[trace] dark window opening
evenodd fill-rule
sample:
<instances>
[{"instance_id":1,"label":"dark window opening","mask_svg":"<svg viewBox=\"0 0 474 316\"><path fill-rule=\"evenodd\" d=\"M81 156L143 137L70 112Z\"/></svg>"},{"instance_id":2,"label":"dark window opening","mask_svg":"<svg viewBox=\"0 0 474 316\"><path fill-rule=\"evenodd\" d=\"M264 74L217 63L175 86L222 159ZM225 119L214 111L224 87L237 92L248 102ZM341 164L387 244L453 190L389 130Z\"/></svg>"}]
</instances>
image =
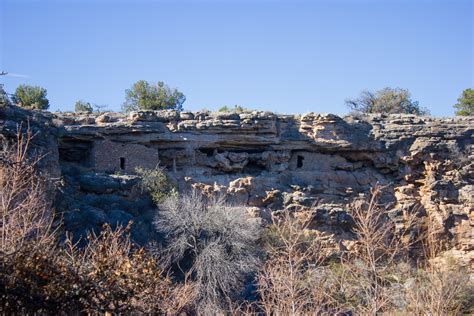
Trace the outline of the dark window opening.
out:
<instances>
[{"instance_id":1,"label":"dark window opening","mask_svg":"<svg viewBox=\"0 0 474 316\"><path fill-rule=\"evenodd\" d=\"M73 162L81 164L85 166L90 166L91 162L91 151L94 143L87 141L83 141L61 138L58 143L59 159L62 161Z\"/></svg>"},{"instance_id":2,"label":"dark window opening","mask_svg":"<svg viewBox=\"0 0 474 316\"><path fill-rule=\"evenodd\" d=\"M264 171L266 170L265 166L257 163L257 162L253 160L249 160L242 170L242 173L247 174L254 176L258 176L259 175Z\"/></svg>"},{"instance_id":3,"label":"dark window opening","mask_svg":"<svg viewBox=\"0 0 474 316\"><path fill-rule=\"evenodd\" d=\"M215 149L213 148L200 148L199 151L204 154L206 154L207 157L212 157L214 154Z\"/></svg>"},{"instance_id":4,"label":"dark window opening","mask_svg":"<svg viewBox=\"0 0 474 316\"><path fill-rule=\"evenodd\" d=\"M303 167L303 163L304 157L299 155L297 157L297 168L301 168Z\"/></svg>"},{"instance_id":5,"label":"dark window opening","mask_svg":"<svg viewBox=\"0 0 474 316\"><path fill-rule=\"evenodd\" d=\"M121 157L120 160L120 168L121 170L125 170L126 164L126 159L123 157Z\"/></svg>"}]
</instances>

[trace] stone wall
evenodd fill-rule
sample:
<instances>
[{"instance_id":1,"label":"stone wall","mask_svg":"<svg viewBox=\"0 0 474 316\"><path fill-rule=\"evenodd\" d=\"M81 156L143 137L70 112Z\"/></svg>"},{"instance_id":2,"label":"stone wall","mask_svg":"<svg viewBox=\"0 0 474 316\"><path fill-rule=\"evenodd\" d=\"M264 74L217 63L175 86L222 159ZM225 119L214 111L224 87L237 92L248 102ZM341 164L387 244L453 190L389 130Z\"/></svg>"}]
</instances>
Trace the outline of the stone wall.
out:
<instances>
[{"instance_id":1,"label":"stone wall","mask_svg":"<svg viewBox=\"0 0 474 316\"><path fill-rule=\"evenodd\" d=\"M159 164L158 151L156 148L147 147L146 145L115 142L107 139L105 140L95 140L90 155L90 163L94 170L107 173L122 172L133 173L136 167L141 167L147 169L154 169Z\"/></svg>"}]
</instances>

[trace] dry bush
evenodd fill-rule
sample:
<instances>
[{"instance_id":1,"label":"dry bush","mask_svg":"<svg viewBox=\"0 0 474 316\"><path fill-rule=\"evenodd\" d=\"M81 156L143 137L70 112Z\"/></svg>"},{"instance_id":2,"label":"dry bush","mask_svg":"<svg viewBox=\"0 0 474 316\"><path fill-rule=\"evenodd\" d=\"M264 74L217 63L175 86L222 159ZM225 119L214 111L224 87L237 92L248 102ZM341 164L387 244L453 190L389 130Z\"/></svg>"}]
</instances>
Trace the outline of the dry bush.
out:
<instances>
[{"instance_id":1,"label":"dry bush","mask_svg":"<svg viewBox=\"0 0 474 316\"><path fill-rule=\"evenodd\" d=\"M2 312L38 313L79 312L94 313L176 313L186 310L193 298L194 288L191 284L177 285L173 284L172 279L158 266L157 261L141 249L134 249L123 227L113 230L107 225L99 235L89 234L89 242L85 248L77 248L68 237L63 247L34 252L34 256L28 252L22 252L18 255L8 271L1 271L3 280L8 278L10 282L6 284Z\"/></svg>"},{"instance_id":2,"label":"dry bush","mask_svg":"<svg viewBox=\"0 0 474 316\"><path fill-rule=\"evenodd\" d=\"M322 264L327 261L329 253L319 238L308 234L307 227L309 223L301 223L286 212L282 218L273 217L273 224L268 228L267 259L263 267L257 276L257 291L259 295L258 307L266 314L271 315L275 314L288 315L317 314L337 311L335 296L337 291L337 284L331 276L329 269Z\"/></svg>"},{"instance_id":3,"label":"dry bush","mask_svg":"<svg viewBox=\"0 0 474 316\"><path fill-rule=\"evenodd\" d=\"M417 218L414 210L405 210L403 214L403 226L388 216L389 209L378 203L378 199L381 193L381 187L376 187L372 190L370 200L360 201L352 206L350 211L355 223L353 231L356 237L356 246L348 251L346 255L342 257L342 268L339 280L341 292L344 296L344 301L350 304L353 310L362 314L390 313L429 314L435 315L456 314L466 309L467 299L473 292L473 284L469 280L469 275L455 263L448 265L435 265L432 261L445 247L439 240L440 231L429 218L424 222ZM417 254L417 265L409 257L411 248L421 244L423 252ZM412 232L416 232L418 236L414 238Z\"/></svg>"},{"instance_id":4,"label":"dry bush","mask_svg":"<svg viewBox=\"0 0 474 316\"><path fill-rule=\"evenodd\" d=\"M444 227L431 215L426 215L420 225L420 235L418 240L421 247L422 252L419 256L418 260L418 264L425 268L430 266L430 261L437 257L444 251L448 249L446 233Z\"/></svg>"},{"instance_id":5,"label":"dry bush","mask_svg":"<svg viewBox=\"0 0 474 316\"><path fill-rule=\"evenodd\" d=\"M422 315L446 315L469 314L473 312L474 285L469 276L468 272L456 265L450 267L430 266L423 270L419 269L409 283L407 282L405 293L405 303L404 312L411 314Z\"/></svg>"},{"instance_id":6,"label":"dry bush","mask_svg":"<svg viewBox=\"0 0 474 316\"><path fill-rule=\"evenodd\" d=\"M69 270L67 274L75 276L74 282L76 286L72 290L79 299L82 306L82 311L92 313L98 312L103 313L108 312L117 313L132 312L155 313L177 313L187 306L192 297L193 288L189 285L174 286L171 279L165 275L158 265L156 260L150 256L142 248L134 249L125 228L119 227L114 230L106 225L103 230L98 236L91 232L88 237L88 244L83 248L77 248L68 237L61 261L62 269Z\"/></svg>"},{"instance_id":7,"label":"dry bush","mask_svg":"<svg viewBox=\"0 0 474 316\"><path fill-rule=\"evenodd\" d=\"M257 302L245 304L234 308L234 313L246 314L257 313L275 315L330 314L347 311L359 314L421 314L438 315L472 313L474 288L468 273L454 264L441 266L432 264L428 260L417 266L410 256L414 247L422 244L426 260L439 255L440 248L437 239L438 230L430 226L423 227L422 220L416 217L416 210L405 210L397 217L390 217L392 210L377 202L382 189L376 186L372 191L369 199L359 200L351 206L350 212L354 221L353 231L355 244L343 253L338 264L328 260L325 244L313 234L306 232L307 224L297 221L286 214L283 218L275 219L268 231L268 249L267 258L256 280L258 296Z\"/></svg>"},{"instance_id":8,"label":"dry bush","mask_svg":"<svg viewBox=\"0 0 474 316\"><path fill-rule=\"evenodd\" d=\"M350 207L349 211L354 220L353 232L356 238L356 245L352 248L341 258L342 268L340 286L345 297L345 301L349 303L356 312L363 314L374 314L382 312L388 312L400 305L399 301L402 282L397 273L399 263L406 262L410 248L415 241L409 238L409 231L413 228L416 218L414 212L405 211L403 215L404 219L403 227L398 227L394 220L388 216L388 211L387 207L378 203L382 188L377 186L372 189L370 198L357 201Z\"/></svg>"},{"instance_id":9,"label":"dry bush","mask_svg":"<svg viewBox=\"0 0 474 316\"><path fill-rule=\"evenodd\" d=\"M4 147L0 154L0 204L1 220L0 225L1 229L0 252L2 256L12 256L26 247L31 246L38 248L50 246L55 237L51 228L53 223L53 217L46 192L46 184L43 178L36 172L35 168L40 158L29 158L28 154L32 135L29 129L25 135L21 133L21 126L19 126L15 145L10 145L5 142Z\"/></svg>"},{"instance_id":10,"label":"dry bush","mask_svg":"<svg viewBox=\"0 0 474 316\"><path fill-rule=\"evenodd\" d=\"M417 263L418 267L412 274L410 279L405 283L404 301L404 312L412 314L441 315L472 314L474 311L474 283L470 278L470 273L465 267L461 267L459 263L455 258L442 255L443 251L448 250L444 228L434 219L430 215L426 216L421 224L421 233L419 237L419 242L422 248L422 254Z\"/></svg>"},{"instance_id":11,"label":"dry bush","mask_svg":"<svg viewBox=\"0 0 474 316\"><path fill-rule=\"evenodd\" d=\"M258 244L261 234L260 224L248 214L245 207L227 205L222 197L207 201L200 193L194 191L178 197L174 195L167 198L159 206L159 211L155 223L157 230L166 236L165 256L168 265L173 267L182 273L184 279L194 282L196 298L195 306L198 311L205 314L213 314L228 308L228 301L237 299L249 275L256 270L259 260L259 251Z\"/></svg>"},{"instance_id":12,"label":"dry bush","mask_svg":"<svg viewBox=\"0 0 474 316\"><path fill-rule=\"evenodd\" d=\"M193 297L194 287L188 284L175 286L169 276L158 266L157 261L141 249L134 248L124 228L120 227L114 230L107 226L99 235L89 234L87 245L83 248L77 248L68 237L63 244L59 244L53 225L53 216L46 191L46 182L35 169L38 159L29 157L29 147L32 136L29 130L25 135L19 132L15 146L5 146L0 155L0 209L1 213L0 270L0 313L11 314L73 313L84 312L94 313L111 312L176 313L186 309Z\"/></svg>"},{"instance_id":13,"label":"dry bush","mask_svg":"<svg viewBox=\"0 0 474 316\"><path fill-rule=\"evenodd\" d=\"M0 211L1 215L0 230L0 288L1 292L0 305L0 312L24 312L30 310L52 309L52 305L43 292L42 286L59 273L52 268L54 260L53 254L56 249L55 240L55 233L52 228L53 222L53 216L46 192L46 182L35 169L39 159L29 155L32 136L30 128L25 134L21 133L22 125L18 127L16 142L12 145L5 141L0 155Z\"/></svg>"}]
</instances>

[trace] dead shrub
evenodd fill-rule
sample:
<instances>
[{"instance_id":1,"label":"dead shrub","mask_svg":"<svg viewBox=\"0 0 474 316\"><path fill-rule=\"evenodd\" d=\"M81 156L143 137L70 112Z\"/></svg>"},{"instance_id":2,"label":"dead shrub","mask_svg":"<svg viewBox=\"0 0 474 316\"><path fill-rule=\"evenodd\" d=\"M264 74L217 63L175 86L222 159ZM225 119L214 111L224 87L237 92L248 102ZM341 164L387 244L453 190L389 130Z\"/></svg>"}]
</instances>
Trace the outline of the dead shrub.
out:
<instances>
[{"instance_id":1,"label":"dead shrub","mask_svg":"<svg viewBox=\"0 0 474 316\"><path fill-rule=\"evenodd\" d=\"M405 305L404 312L411 314L422 315L448 315L469 314L473 312L474 307L473 303L474 291L474 285L469 276L469 273L455 264L451 267L443 266L430 266L425 269L419 269L411 279L405 284Z\"/></svg>"},{"instance_id":2,"label":"dead shrub","mask_svg":"<svg viewBox=\"0 0 474 316\"><path fill-rule=\"evenodd\" d=\"M119 227L113 231L108 225L98 236L92 233L88 235L88 242L84 248L78 248L68 237L63 244L59 244L56 232L53 228L53 215L46 192L46 182L35 169L38 160L28 155L32 135L29 130L26 134L18 133L15 145L3 147L0 158L0 210L1 214L0 267L0 313L11 314L86 313L129 312L156 313L177 313L186 309L193 297L194 289L192 284L174 285L171 278L160 268L156 260L141 249L133 246L125 228Z\"/></svg>"},{"instance_id":3,"label":"dead shrub","mask_svg":"<svg viewBox=\"0 0 474 316\"><path fill-rule=\"evenodd\" d=\"M369 199L356 201L349 209L350 213L354 220L353 232L356 238L356 245L352 248L341 258L342 268L340 287L345 297L345 301L349 303L356 312L364 314L374 314L382 312L388 312L400 305L399 301L402 282L396 273L398 264L406 261L411 246L416 241L409 237L408 232L412 229L416 219L415 214L405 210L403 216L403 224L401 228L388 214L389 208L378 203L382 188L377 186L372 189Z\"/></svg>"},{"instance_id":4,"label":"dead shrub","mask_svg":"<svg viewBox=\"0 0 474 316\"><path fill-rule=\"evenodd\" d=\"M1 292L0 303L0 311L11 313L35 310L53 309L54 304L44 295L42 287L57 275L58 271L54 267L55 258L52 254L56 251L56 238L53 226L53 216L46 192L46 182L35 169L40 158L30 157L30 145L33 136L29 128L25 134L21 133L22 125L18 126L16 142L12 145L5 141L0 155L0 211L1 215L0 230L0 288Z\"/></svg>"},{"instance_id":5,"label":"dead shrub","mask_svg":"<svg viewBox=\"0 0 474 316\"><path fill-rule=\"evenodd\" d=\"M442 255L444 251L448 249L444 235L445 234L444 227L437 222L433 217L428 214L423 220L421 224L421 230L419 241L422 249L422 253L410 278L406 283L404 297L405 301L404 312L416 314L444 315L449 314L470 314L474 309L474 284L470 278L469 271L459 265L456 259L451 257Z\"/></svg>"},{"instance_id":6,"label":"dead shrub","mask_svg":"<svg viewBox=\"0 0 474 316\"><path fill-rule=\"evenodd\" d=\"M228 300L237 300L247 277L257 269L259 261L259 249L258 244L261 234L261 229L259 223L247 213L246 208L242 206L232 206L226 203L223 198L207 200L198 192L194 191L188 194L169 196L160 204L155 223L157 230L166 236L165 258L168 266L174 267L182 276L184 280L192 281L195 285L195 306L198 311L205 314L213 314L227 310Z\"/></svg>"},{"instance_id":7,"label":"dead shrub","mask_svg":"<svg viewBox=\"0 0 474 316\"><path fill-rule=\"evenodd\" d=\"M16 142L12 145L5 143L0 155L0 205L1 219L0 226L1 230L0 251L1 256L12 256L19 251L28 246L32 246L36 248L49 247L54 239L54 233L51 228L53 223L53 216L46 193L46 181L34 170L40 158L28 157L32 135L29 129L25 135L21 133L21 125L18 129Z\"/></svg>"},{"instance_id":8,"label":"dead shrub","mask_svg":"<svg viewBox=\"0 0 474 316\"><path fill-rule=\"evenodd\" d=\"M273 223L267 230L267 259L257 276L257 290L259 297L257 305L266 315L295 315L329 313L333 313L338 310L335 298L337 290L337 285L334 281L326 264L329 256L328 250L318 237L310 234L307 228L309 221L301 223L286 212L282 218L273 217Z\"/></svg>"},{"instance_id":9,"label":"dead shrub","mask_svg":"<svg viewBox=\"0 0 474 316\"><path fill-rule=\"evenodd\" d=\"M62 270L69 270L69 274L75 276L75 281L76 286L73 290L81 303L84 312L93 313L99 312L103 313L108 312L117 313L132 312L155 313L177 313L186 307L191 299L192 289L190 285L175 286L170 277L166 275L158 265L156 260L150 256L141 248L134 248L126 232L127 228L119 227L114 230L106 225L103 230L98 236L91 232L88 236L88 244L83 248L78 248L67 238L61 264Z\"/></svg>"},{"instance_id":10,"label":"dead shrub","mask_svg":"<svg viewBox=\"0 0 474 316\"><path fill-rule=\"evenodd\" d=\"M419 244L421 245L422 252L418 259L418 264L424 267L426 267L430 265L429 261L439 256L441 253L449 248L446 241L445 230L443 226L430 214L427 214L421 223L420 228Z\"/></svg>"}]
</instances>

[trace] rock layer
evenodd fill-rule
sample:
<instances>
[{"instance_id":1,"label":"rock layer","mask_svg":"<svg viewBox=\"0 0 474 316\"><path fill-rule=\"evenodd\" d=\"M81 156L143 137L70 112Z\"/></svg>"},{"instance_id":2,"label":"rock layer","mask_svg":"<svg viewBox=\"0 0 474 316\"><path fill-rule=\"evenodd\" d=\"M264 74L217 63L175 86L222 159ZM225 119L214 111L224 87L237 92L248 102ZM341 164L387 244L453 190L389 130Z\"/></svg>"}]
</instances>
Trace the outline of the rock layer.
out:
<instances>
[{"instance_id":1,"label":"rock layer","mask_svg":"<svg viewBox=\"0 0 474 316\"><path fill-rule=\"evenodd\" d=\"M439 237L446 241L453 254L470 265L474 259L473 227L474 223L474 117L437 118L408 115L379 115L339 117L335 115L309 113L301 116L279 115L267 112L255 112L242 114L226 113L159 111L133 112L127 115L115 113L85 114L29 112L10 107L1 116L2 134L9 134L19 121L29 119L35 122L35 128L47 131L38 145L50 153L47 165L56 176L60 167L67 186L67 194L62 194L60 204L62 209L73 207L81 219L73 218L69 222L89 226L88 219L98 225L107 221L126 222L129 218L143 224L136 236L144 240L151 230L145 226L151 222L153 204L135 190L133 171L138 167L151 169L160 164L181 190L197 188L208 194L216 193L227 194L233 201L246 204L264 219L268 219L270 212L285 209L296 211L310 211L314 220L313 227L343 241L350 239L351 220L345 211L346 205L378 184L385 186L383 201L395 210L414 208L436 225Z\"/></svg>"}]
</instances>

